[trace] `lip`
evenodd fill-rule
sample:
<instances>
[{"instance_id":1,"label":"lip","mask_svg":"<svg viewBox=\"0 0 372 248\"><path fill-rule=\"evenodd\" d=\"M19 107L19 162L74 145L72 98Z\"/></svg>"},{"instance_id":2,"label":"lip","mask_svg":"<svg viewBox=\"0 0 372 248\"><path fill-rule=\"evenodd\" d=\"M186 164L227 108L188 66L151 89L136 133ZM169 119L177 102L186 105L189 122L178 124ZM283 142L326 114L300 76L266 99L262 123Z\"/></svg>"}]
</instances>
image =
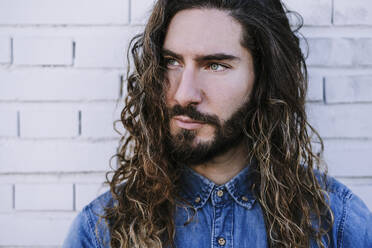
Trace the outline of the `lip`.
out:
<instances>
[{"instance_id":1,"label":"lip","mask_svg":"<svg viewBox=\"0 0 372 248\"><path fill-rule=\"evenodd\" d=\"M186 116L175 116L174 119L178 127L179 126L181 128L191 130L201 128L203 124L202 122L198 122Z\"/></svg>"}]
</instances>

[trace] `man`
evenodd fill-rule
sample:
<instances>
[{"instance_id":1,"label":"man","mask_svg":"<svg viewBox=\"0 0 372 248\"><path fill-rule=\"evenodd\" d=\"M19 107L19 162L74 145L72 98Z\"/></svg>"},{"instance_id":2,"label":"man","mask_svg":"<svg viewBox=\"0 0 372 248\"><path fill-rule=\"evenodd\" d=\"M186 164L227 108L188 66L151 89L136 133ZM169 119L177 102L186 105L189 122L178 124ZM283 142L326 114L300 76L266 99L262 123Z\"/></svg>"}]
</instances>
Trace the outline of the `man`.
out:
<instances>
[{"instance_id":1,"label":"man","mask_svg":"<svg viewBox=\"0 0 372 248\"><path fill-rule=\"evenodd\" d=\"M319 154L313 153L309 131L320 139L308 123L304 107L306 91L306 68L296 35L291 31L286 14L279 0L158 0L143 34L136 37L131 49L135 70L128 78L128 95L121 119L129 135L123 138L118 156L120 163L109 182L111 190L86 206L74 221L63 247L277 247L372 247L372 216L362 201L336 180L326 176L326 172L321 170Z\"/></svg>"}]
</instances>

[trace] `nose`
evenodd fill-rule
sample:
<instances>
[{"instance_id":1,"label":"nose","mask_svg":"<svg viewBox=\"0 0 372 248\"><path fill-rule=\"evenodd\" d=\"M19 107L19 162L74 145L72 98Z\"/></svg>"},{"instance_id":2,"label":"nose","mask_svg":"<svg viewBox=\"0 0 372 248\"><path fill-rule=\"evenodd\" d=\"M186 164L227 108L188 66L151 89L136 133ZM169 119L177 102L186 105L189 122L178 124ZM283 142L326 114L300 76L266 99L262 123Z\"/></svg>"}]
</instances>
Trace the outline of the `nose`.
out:
<instances>
[{"instance_id":1,"label":"nose","mask_svg":"<svg viewBox=\"0 0 372 248\"><path fill-rule=\"evenodd\" d=\"M187 68L185 67L180 76L176 91L174 95L174 101L178 104L182 106L187 106L191 104L198 105L202 100L202 91L200 87L200 84L198 84L198 73L195 69L191 68Z\"/></svg>"}]
</instances>

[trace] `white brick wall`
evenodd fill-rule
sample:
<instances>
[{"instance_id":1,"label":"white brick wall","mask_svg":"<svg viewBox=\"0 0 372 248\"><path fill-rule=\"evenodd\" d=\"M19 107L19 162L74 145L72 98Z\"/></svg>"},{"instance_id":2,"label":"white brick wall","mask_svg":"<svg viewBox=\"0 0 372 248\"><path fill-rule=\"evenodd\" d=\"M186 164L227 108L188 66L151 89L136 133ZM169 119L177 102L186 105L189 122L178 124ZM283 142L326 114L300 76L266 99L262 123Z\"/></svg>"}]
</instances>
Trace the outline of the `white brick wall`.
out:
<instances>
[{"instance_id":1,"label":"white brick wall","mask_svg":"<svg viewBox=\"0 0 372 248\"><path fill-rule=\"evenodd\" d=\"M290 10L294 10L300 14L304 19L306 25L311 25L322 26L331 24L332 14L332 2L328 0L300 0L302 1L294 0L283 0L286 6Z\"/></svg>"},{"instance_id":2,"label":"white brick wall","mask_svg":"<svg viewBox=\"0 0 372 248\"><path fill-rule=\"evenodd\" d=\"M365 102L372 102L372 74L369 76L335 76L327 77L325 86L326 98L327 103L342 103Z\"/></svg>"},{"instance_id":3,"label":"white brick wall","mask_svg":"<svg viewBox=\"0 0 372 248\"><path fill-rule=\"evenodd\" d=\"M11 39L8 37L0 37L0 64L6 64L11 62Z\"/></svg>"},{"instance_id":4,"label":"white brick wall","mask_svg":"<svg viewBox=\"0 0 372 248\"><path fill-rule=\"evenodd\" d=\"M76 210L80 210L99 195L103 193L108 190L109 190L109 186L103 186L102 184L90 183L81 183L75 185L75 192Z\"/></svg>"},{"instance_id":5,"label":"white brick wall","mask_svg":"<svg viewBox=\"0 0 372 248\"><path fill-rule=\"evenodd\" d=\"M25 110L20 112L20 136L26 138L31 138L40 137L47 138L64 137L68 137L72 138L79 135L79 131L78 112L75 110L69 110L59 109L55 110L49 109L36 109L34 110Z\"/></svg>"},{"instance_id":6,"label":"white brick wall","mask_svg":"<svg viewBox=\"0 0 372 248\"><path fill-rule=\"evenodd\" d=\"M109 169L109 158L114 155L116 151L117 141L103 141L63 140L47 139L45 140L18 140L4 141L0 142L0 173L36 173L78 172L105 171Z\"/></svg>"},{"instance_id":7,"label":"white brick wall","mask_svg":"<svg viewBox=\"0 0 372 248\"><path fill-rule=\"evenodd\" d=\"M131 23L134 24L145 24L146 20L149 16L151 14L151 10L155 1L156 0L137 0L131 2Z\"/></svg>"},{"instance_id":8,"label":"white brick wall","mask_svg":"<svg viewBox=\"0 0 372 248\"><path fill-rule=\"evenodd\" d=\"M355 0L351 1L349 0L334 0L334 23L337 25L371 25L372 21L372 6L369 0Z\"/></svg>"},{"instance_id":9,"label":"white brick wall","mask_svg":"<svg viewBox=\"0 0 372 248\"><path fill-rule=\"evenodd\" d=\"M361 65L370 66L372 66L372 39L370 38L363 38L365 39L360 39L356 42L358 42L357 51L357 59L358 57L357 63Z\"/></svg>"},{"instance_id":10,"label":"white brick wall","mask_svg":"<svg viewBox=\"0 0 372 248\"><path fill-rule=\"evenodd\" d=\"M73 55L73 47L72 40L67 38L43 37L15 37L13 41L13 46L14 50L13 54L14 64L17 65L52 65L63 65L67 66L72 65Z\"/></svg>"},{"instance_id":11,"label":"white brick wall","mask_svg":"<svg viewBox=\"0 0 372 248\"><path fill-rule=\"evenodd\" d=\"M32 25L59 24L82 25L91 25L128 24L128 0L107 0L103 1L99 0L69 0L59 1L37 0L27 1L29 0L2 0L0 3L0 23L10 25Z\"/></svg>"},{"instance_id":12,"label":"white brick wall","mask_svg":"<svg viewBox=\"0 0 372 248\"><path fill-rule=\"evenodd\" d=\"M18 210L73 210L73 184L17 184L15 186L15 209Z\"/></svg>"},{"instance_id":13,"label":"white brick wall","mask_svg":"<svg viewBox=\"0 0 372 248\"><path fill-rule=\"evenodd\" d=\"M75 215L89 202L108 188L101 185L104 180L104 172L109 170L110 159L116 152L119 136L113 129L113 122L120 119L122 101L116 106L122 77L125 77L126 65L125 53L130 37L142 29L154 0L59 0L55 1L41 0L1 0L0 5L0 193L0 226L7 226L0 231L0 247L59 247ZM346 184L372 208L372 163L370 157L372 146L372 3L368 0L284 0L288 7L304 16L305 26L302 30L308 40L310 51L307 61L309 70L309 92L307 97L310 120L325 139L325 160L329 167L330 174ZM118 122L116 126L123 134L123 127ZM301 42L305 52L306 44Z\"/></svg>"},{"instance_id":14,"label":"white brick wall","mask_svg":"<svg viewBox=\"0 0 372 248\"><path fill-rule=\"evenodd\" d=\"M66 233L73 219L76 215L76 213L70 212L34 212L36 211L29 212L22 211L9 214L0 214L0 222L2 226L0 234L0 247L50 247L55 246L60 247L66 235Z\"/></svg>"},{"instance_id":15,"label":"white brick wall","mask_svg":"<svg viewBox=\"0 0 372 248\"><path fill-rule=\"evenodd\" d=\"M0 99L8 101L81 101L113 100L118 98L119 94L119 87L121 72L109 70L82 70L58 68L19 68L4 69L0 68L0 77L1 81L0 88Z\"/></svg>"},{"instance_id":16,"label":"white brick wall","mask_svg":"<svg viewBox=\"0 0 372 248\"><path fill-rule=\"evenodd\" d=\"M17 123L17 112L13 110L1 110L0 108L0 121L1 119L0 126L0 137L13 137L17 136L18 132Z\"/></svg>"},{"instance_id":17,"label":"white brick wall","mask_svg":"<svg viewBox=\"0 0 372 248\"><path fill-rule=\"evenodd\" d=\"M0 202L0 214L3 212L8 212L12 210L13 208L13 185L7 184L0 184L0 194L2 199Z\"/></svg>"}]
</instances>

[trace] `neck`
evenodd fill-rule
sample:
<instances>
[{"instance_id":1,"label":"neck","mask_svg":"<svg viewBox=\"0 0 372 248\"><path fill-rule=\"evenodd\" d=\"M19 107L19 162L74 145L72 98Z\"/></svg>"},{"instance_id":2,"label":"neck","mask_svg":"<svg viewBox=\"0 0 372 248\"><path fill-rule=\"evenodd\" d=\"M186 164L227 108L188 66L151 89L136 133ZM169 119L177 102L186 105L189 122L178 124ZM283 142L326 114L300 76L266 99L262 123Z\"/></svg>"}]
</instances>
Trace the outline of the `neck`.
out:
<instances>
[{"instance_id":1,"label":"neck","mask_svg":"<svg viewBox=\"0 0 372 248\"><path fill-rule=\"evenodd\" d=\"M193 166L192 167L193 170L212 181L213 182L218 185L224 184L230 180L240 172L247 164L247 153L243 145L240 145L230 150L226 153L217 157L212 160L205 163Z\"/></svg>"}]
</instances>

